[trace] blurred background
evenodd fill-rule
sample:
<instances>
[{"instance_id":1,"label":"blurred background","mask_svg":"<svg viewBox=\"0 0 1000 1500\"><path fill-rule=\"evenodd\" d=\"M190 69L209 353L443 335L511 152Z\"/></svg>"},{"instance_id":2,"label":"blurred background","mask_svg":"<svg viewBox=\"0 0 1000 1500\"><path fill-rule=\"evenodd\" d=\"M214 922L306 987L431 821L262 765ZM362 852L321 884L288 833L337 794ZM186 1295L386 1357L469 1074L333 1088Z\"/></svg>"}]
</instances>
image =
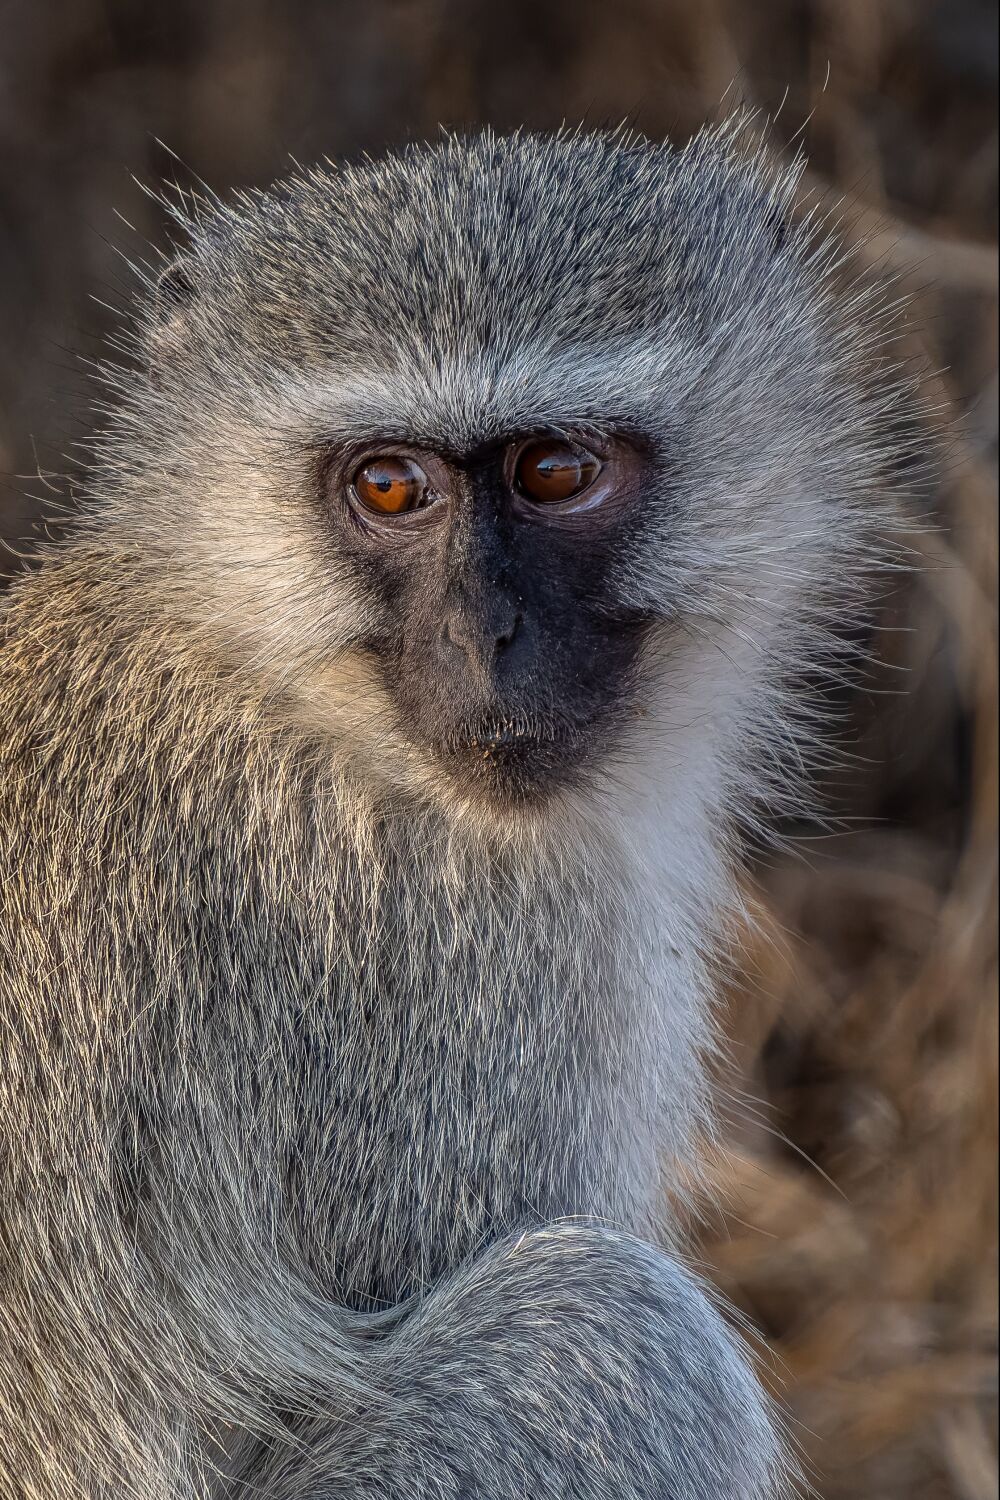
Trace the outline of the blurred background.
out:
<instances>
[{"instance_id":1,"label":"blurred background","mask_svg":"<svg viewBox=\"0 0 1000 1500\"><path fill-rule=\"evenodd\" d=\"M851 758L824 792L840 832L800 827L794 854L757 858L751 889L761 917L728 1003L731 1047L724 1146L709 1162L714 1194L700 1231L703 1261L775 1351L764 1367L789 1406L816 1491L825 1500L982 1500L996 1497L996 588L997 10L988 0L315 0L0 0L0 534L14 549L0 567L11 572L49 503L73 501L77 441L94 423L87 367L129 296L130 275L121 258L167 242L165 211L142 190L201 177L219 191L265 182L298 161L371 152L451 126L634 122L649 134L678 139L740 101L758 109L776 150L807 148L810 192L830 204L845 200L847 230L913 297L911 342L948 439L930 504L936 528L912 539L925 567L886 598L872 677L849 705Z\"/></svg>"}]
</instances>

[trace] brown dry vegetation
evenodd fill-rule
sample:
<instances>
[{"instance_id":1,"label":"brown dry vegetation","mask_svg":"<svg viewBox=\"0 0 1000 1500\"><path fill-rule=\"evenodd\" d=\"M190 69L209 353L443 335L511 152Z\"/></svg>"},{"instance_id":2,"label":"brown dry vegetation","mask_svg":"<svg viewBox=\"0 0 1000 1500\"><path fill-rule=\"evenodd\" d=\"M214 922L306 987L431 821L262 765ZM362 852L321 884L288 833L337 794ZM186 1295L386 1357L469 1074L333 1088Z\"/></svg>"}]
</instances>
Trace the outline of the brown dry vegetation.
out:
<instances>
[{"instance_id":1,"label":"brown dry vegetation","mask_svg":"<svg viewBox=\"0 0 1000 1500\"><path fill-rule=\"evenodd\" d=\"M983 1500L995 1497L996 829L996 9L984 0L510 0L371 0L367 5L305 0L177 0L170 6L118 0L0 3L0 424L0 534L28 536L46 486L14 477L37 469L73 473L72 439L90 423L80 352L89 357L112 317L99 303L123 297L115 245L133 254L137 242L113 216L117 207L142 235L163 243L162 217L128 180L130 170L154 184L173 169L154 142L157 135L218 188L264 181L297 159L371 149L448 124L540 125L632 117L650 133L682 137L735 93L774 120L775 146L805 141L816 191L849 198L852 231L900 273L913 299L913 334L950 432L931 508L939 529L913 539L927 566L886 603L876 672L851 709L855 758L826 793L851 832L805 839L795 854L763 860L756 876L761 925L729 1007L733 1047L729 1136L713 1170L718 1206L707 1218L703 1253L719 1282L767 1335L817 1491L828 1500Z\"/></svg>"}]
</instances>

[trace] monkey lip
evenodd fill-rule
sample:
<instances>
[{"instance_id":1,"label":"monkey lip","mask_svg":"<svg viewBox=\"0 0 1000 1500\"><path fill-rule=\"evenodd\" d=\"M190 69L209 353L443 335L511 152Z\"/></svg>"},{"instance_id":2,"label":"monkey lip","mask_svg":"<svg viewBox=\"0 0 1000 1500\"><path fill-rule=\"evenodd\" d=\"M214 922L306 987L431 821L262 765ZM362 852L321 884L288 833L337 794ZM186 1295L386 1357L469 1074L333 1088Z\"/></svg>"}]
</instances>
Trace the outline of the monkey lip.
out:
<instances>
[{"instance_id":1,"label":"monkey lip","mask_svg":"<svg viewBox=\"0 0 1000 1500\"><path fill-rule=\"evenodd\" d=\"M464 748L488 751L502 747L523 745L527 742L533 744L552 743L557 737L553 727L531 722L506 721L482 726L462 736Z\"/></svg>"},{"instance_id":2,"label":"monkey lip","mask_svg":"<svg viewBox=\"0 0 1000 1500\"><path fill-rule=\"evenodd\" d=\"M446 738L442 746L445 752L476 755L488 759L498 752L536 749L555 745L565 738L565 734L550 722L532 717L520 717L501 720L486 720L479 723L464 726Z\"/></svg>"},{"instance_id":3,"label":"monkey lip","mask_svg":"<svg viewBox=\"0 0 1000 1500\"><path fill-rule=\"evenodd\" d=\"M448 735L438 740L437 749L444 766L457 783L491 798L500 797L504 804L532 801L559 787L585 757L588 740L584 725L547 716L519 715L515 718L478 721L458 726Z\"/></svg>"}]
</instances>

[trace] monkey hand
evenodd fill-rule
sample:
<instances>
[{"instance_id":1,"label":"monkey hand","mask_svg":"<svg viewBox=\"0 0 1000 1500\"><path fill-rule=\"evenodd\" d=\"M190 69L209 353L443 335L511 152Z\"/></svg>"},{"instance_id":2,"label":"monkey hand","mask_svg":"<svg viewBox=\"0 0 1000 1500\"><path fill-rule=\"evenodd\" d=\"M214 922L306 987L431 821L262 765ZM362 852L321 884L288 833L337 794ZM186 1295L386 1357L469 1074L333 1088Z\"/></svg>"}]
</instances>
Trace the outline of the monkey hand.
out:
<instances>
[{"instance_id":1,"label":"monkey hand","mask_svg":"<svg viewBox=\"0 0 1000 1500\"><path fill-rule=\"evenodd\" d=\"M773 1500L785 1491L787 1468L765 1399L735 1339L692 1275L664 1253L619 1232L568 1222L516 1235L493 1246L428 1293L394 1333L374 1346L372 1380L377 1398L353 1415L311 1419L287 1446L271 1452L247 1482L271 1500L571 1500Z\"/></svg>"}]
</instances>

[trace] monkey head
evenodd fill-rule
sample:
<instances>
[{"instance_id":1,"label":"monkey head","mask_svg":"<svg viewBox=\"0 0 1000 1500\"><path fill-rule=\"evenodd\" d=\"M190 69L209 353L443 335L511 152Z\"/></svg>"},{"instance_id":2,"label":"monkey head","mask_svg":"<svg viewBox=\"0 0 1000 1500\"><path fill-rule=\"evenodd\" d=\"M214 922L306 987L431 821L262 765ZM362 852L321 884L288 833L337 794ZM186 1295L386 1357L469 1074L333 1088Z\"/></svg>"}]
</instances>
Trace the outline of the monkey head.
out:
<instances>
[{"instance_id":1,"label":"monkey head","mask_svg":"<svg viewBox=\"0 0 1000 1500\"><path fill-rule=\"evenodd\" d=\"M872 554L882 522L884 374L870 400L879 289L855 286L847 319L832 283L840 248L791 216L798 174L775 171L733 128L700 135L681 152L618 133L451 140L350 169L311 171L268 193L245 195L186 224L190 245L152 292L139 330L144 370L115 376L123 395L98 472L117 531L170 582L170 607L196 619L226 656L357 756L366 773L499 808L539 803L655 755L679 787L724 763L762 775L788 722L782 688L790 673L830 648L829 623Z\"/></svg>"}]
</instances>

